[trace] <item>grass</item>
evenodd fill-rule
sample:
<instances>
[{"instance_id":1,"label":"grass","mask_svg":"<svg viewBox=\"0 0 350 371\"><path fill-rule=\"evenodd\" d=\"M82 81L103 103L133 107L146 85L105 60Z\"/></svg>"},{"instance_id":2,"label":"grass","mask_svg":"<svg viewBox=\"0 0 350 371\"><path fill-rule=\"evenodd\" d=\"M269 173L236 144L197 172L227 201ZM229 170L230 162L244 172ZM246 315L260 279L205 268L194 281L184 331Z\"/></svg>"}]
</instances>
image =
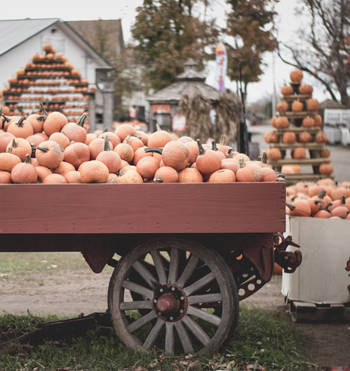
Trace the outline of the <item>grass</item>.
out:
<instances>
[{"instance_id":1,"label":"grass","mask_svg":"<svg viewBox=\"0 0 350 371\"><path fill-rule=\"evenodd\" d=\"M125 348L115 336L102 336L95 332L89 332L85 337L63 341L47 341L37 346L21 345L17 344L6 350L0 350L0 370L57 370L61 371L68 370L101 371L106 370L136 370L140 371L149 370L173 371L178 370L246 370L248 363L252 368L248 370L284 370L289 371L300 370L300 371L313 369L305 358L304 351L307 347L307 343L296 331L292 326L287 316L269 312L259 309L249 309L243 305L238 327L230 343L215 356L188 357L166 357L158 348L146 353L141 353ZM36 327L37 323L58 319L50 316L38 317L29 313L25 316L7 314L0 317L0 342L5 341L20 335Z\"/></svg>"}]
</instances>

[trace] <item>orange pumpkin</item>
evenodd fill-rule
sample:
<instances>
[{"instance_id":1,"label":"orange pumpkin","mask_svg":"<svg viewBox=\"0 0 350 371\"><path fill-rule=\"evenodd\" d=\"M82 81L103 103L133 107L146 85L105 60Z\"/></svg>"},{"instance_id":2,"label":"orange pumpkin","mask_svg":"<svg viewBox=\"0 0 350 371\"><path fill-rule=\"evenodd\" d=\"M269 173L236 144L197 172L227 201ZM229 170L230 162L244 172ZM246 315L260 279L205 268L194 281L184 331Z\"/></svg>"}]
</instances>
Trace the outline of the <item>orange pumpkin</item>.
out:
<instances>
[{"instance_id":1,"label":"orange pumpkin","mask_svg":"<svg viewBox=\"0 0 350 371\"><path fill-rule=\"evenodd\" d=\"M42 116L35 114L31 114L33 115L28 116L26 120L32 127L35 135L35 133L41 133L43 130L43 123L44 119L43 116Z\"/></svg>"},{"instance_id":2,"label":"orange pumpkin","mask_svg":"<svg viewBox=\"0 0 350 371\"><path fill-rule=\"evenodd\" d=\"M299 84L303 78L303 72L299 69L295 70L290 73L290 78L293 83Z\"/></svg>"},{"instance_id":3,"label":"orange pumpkin","mask_svg":"<svg viewBox=\"0 0 350 371\"><path fill-rule=\"evenodd\" d=\"M320 110L319 109L319 102L315 99L311 99L313 98L306 100L307 107L307 111L312 111L312 112Z\"/></svg>"},{"instance_id":4,"label":"orange pumpkin","mask_svg":"<svg viewBox=\"0 0 350 371\"><path fill-rule=\"evenodd\" d=\"M288 144L292 144L296 142L296 134L293 132L285 132L283 135L283 143Z\"/></svg>"},{"instance_id":5,"label":"orange pumpkin","mask_svg":"<svg viewBox=\"0 0 350 371\"><path fill-rule=\"evenodd\" d=\"M37 180L38 178L39 182L42 182L45 177L51 174L52 174L51 170L43 166L37 166L35 168L37 172Z\"/></svg>"},{"instance_id":6,"label":"orange pumpkin","mask_svg":"<svg viewBox=\"0 0 350 371\"><path fill-rule=\"evenodd\" d=\"M22 117L19 119L14 121L13 120L6 131L12 134L17 138L22 138L24 139L34 134L34 133L33 129L31 125L25 118L26 117Z\"/></svg>"},{"instance_id":7,"label":"orange pumpkin","mask_svg":"<svg viewBox=\"0 0 350 371\"><path fill-rule=\"evenodd\" d=\"M85 143L87 138L87 134L86 131L83 126L87 116L85 112L79 119L77 123L68 123L62 128L61 132L66 135L70 142L71 141Z\"/></svg>"},{"instance_id":8,"label":"orange pumpkin","mask_svg":"<svg viewBox=\"0 0 350 371\"><path fill-rule=\"evenodd\" d=\"M43 179L42 183L45 184L64 184L68 182L66 180L63 176L59 174L49 174Z\"/></svg>"},{"instance_id":9,"label":"orange pumpkin","mask_svg":"<svg viewBox=\"0 0 350 371\"><path fill-rule=\"evenodd\" d=\"M289 119L287 117L283 116L278 116L280 117L276 118L275 123L276 128L285 128L289 127Z\"/></svg>"},{"instance_id":10,"label":"orange pumpkin","mask_svg":"<svg viewBox=\"0 0 350 371\"><path fill-rule=\"evenodd\" d=\"M315 122L315 126L319 127L322 126L323 121L321 115L316 115L314 118Z\"/></svg>"},{"instance_id":11,"label":"orange pumpkin","mask_svg":"<svg viewBox=\"0 0 350 371\"><path fill-rule=\"evenodd\" d=\"M210 150L206 151L204 149L199 140L197 140L197 142L199 150L199 154L196 161L196 165L198 170L199 171L203 174L210 174L220 169L222 161L222 160L219 155L215 152Z\"/></svg>"},{"instance_id":12,"label":"orange pumpkin","mask_svg":"<svg viewBox=\"0 0 350 371\"><path fill-rule=\"evenodd\" d=\"M167 166L163 166L156 171L153 181L160 183L171 183L178 182L179 176L178 172L173 168Z\"/></svg>"},{"instance_id":13,"label":"orange pumpkin","mask_svg":"<svg viewBox=\"0 0 350 371\"><path fill-rule=\"evenodd\" d=\"M134 183L132 184L139 183L143 183L143 179L142 178L138 172L134 170L131 170L124 173L122 170L119 172L119 176L117 180L117 183L123 183L121 184L129 183L127 184Z\"/></svg>"},{"instance_id":14,"label":"orange pumpkin","mask_svg":"<svg viewBox=\"0 0 350 371\"><path fill-rule=\"evenodd\" d=\"M277 181L277 176L276 172L272 169L268 167L264 167L260 169L262 175L261 180L263 182L273 182Z\"/></svg>"},{"instance_id":15,"label":"orange pumpkin","mask_svg":"<svg viewBox=\"0 0 350 371\"><path fill-rule=\"evenodd\" d=\"M159 161L153 157L143 157L138 163L136 167L138 173L144 178L149 179L153 179L157 170L159 169Z\"/></svg>"},{"instance_id":16,"label":"orange pumpkin","mask_svg":"<svg viewBox=\"0 0 350 371\"><path fill-rule=\"evenodd\" d=\"M240 168L239 162L240 161L232 158L230 159L226 159L222 160L221 169L228 169L232 171L236 174L239 168Z\"/></svg>"},{"instance_id":17,"label":"orange pumpkin","mask_svg":"<svg viewBox=\"0 0 350 371\"><path fill-rule=\"evenodd\" d=\"M6 149L9 143L12 142L15 137L13 134L5 132L1 132L0 135L0 153L6 152Z\"/></svg>"},{"instance_id":18,"label":"orange pumpkin","mask_svg":"<svg viewBox=\"0 0 350 371\"><path fill-rule=\"evenodd\" d=\"M104 151L100 152L96 158L96 160L101 162L105 164L107 167L109 171L109 173L114 173L118 172L121 168L122 167L121 163L121 159L119 155L115 152L110 150L109 145L109 137L107 134L104 139L105 141Z\"/></svg>"},{"instance_id":19,"label":"orange pumpkin","mask_svg":"<svg viewBox=\"0 0 350 371\"><path fill-rule=\"evenodd\" d=\"M316 142L319 143L326 143L328 140L327 136L322 132L321 131L317 133L316 136Z\"/></svg>"},{"instance_id":20,"label":"orange pumpkin","mask_svg":"<svg viewBox=\"0 0 350 371\"><path fill-rule=\"evenodd\" d=\"M64 161L69 163L73 165L75 168L79 168L79 167L82 163L87 162L90 160L90 151L89 147L85 144L81 143L72 143L72 144L66 147L64 151Z\"/></svg>"},{"instance_id":21,"label":"orange pumpkin","mask_svg":"<svg viewBox=\"0 0 350 371\"><path fill-rule=\"evenodd\" d=\"M108 180L109 175L109 171L106 165L99 161L93 160L94 161L85 162L79 167L79 171L81 176L81 179L83 183L106 183Z\"/></svg>"},{"instance_id":22,"label":"orange pumpkin","mask_svg":"<svg viewBox=\"0 0 350 371\"><path fill-rule=\"evenodd\" d=\"M283 112L287 112L288 110L288 103L284 102L281 102L277 104L277 111L283 113Z\"/></svg>"},{"instance_id":23,"label":"orange pumpkin","mask_svg":"<svg viewBox=\"0 0 350 371\"><path fill-rule=\"evenodd\" d=\"M2 171L11 172L14 167L15 166L20 163L21 163L21 159L17 156L13 154L12 153L12 147L10 147L7 153L0 153L0 170Z\"/></svg>"},{"instance_id":24,"label":"orange pumpkin","mask_svg":"<svg viewBox=\"0 0 350 371\"><path fill-rule=\"evenodd\" d=\"M35 152L35 156L40 166L44 166L48 168L54 169L60 166L63 161L64 157L64 149L57 143L53 141L47 141L41 143L39 147L37 147Z\"/></svg>"},{"instance_id":25,"label":"orange pumpkin","mask_svg":"<svg viewBox=\"0 0 350 371\"><path fill-rule=\"evenodd\" d=\"M145 133L142 131L136 131L136 135L139 136L145 147L146 146L148 145L148 140L149 136Z\"/></svg>"},{"instance_id":26,"label":"orange pumpkin","mask_svg":"<svg viewBox=\"0 0 350 371\"><path fill-rule=\"evenodd\" d=\"M11 173L9 172L0 170L0 184L10 184L11 182Z\"/></svg>"},{"instance_id":27,"label":"orange pumpkin","mask_svg":"<svg viewBox=\"0 0 350 371\"><path fill-rule=\"evenodd\" d=\"M162 131L158 124L157 127L157 131L150 135L148 141L148 146L151 147L163 148L166 144L172 140L171 135L167 132L163 130Z\"/></svg>"},{"instance_id":28,"label":"orange pumpkin","mask_svg":"<svg viewBox=\"0 0 350 371\"><path fill-rule=\"evenodd\" d=\"M332 174L333 170L333 168L331 164L322 164L319 166L319 170L320 174L327 175Z\"/></svg>"},{"instance_id":29,"label":"orange pumpkin","mask_svg":"<svg viewBox=\"0 0 350 371\"><path fill-rule=\"evenodd\" d=\"M302 94L307 95L311 95L313 91L313 87L311 85L303 84L305 85L300 85L299 89L299 93Z\"/></svg>"},{"instance_id":30,"label":"orange pumpkin","mask_svg":"<svg viewBox=\"0 0 350 371\"><path fill-rule=\"evenodd\" d=\"M43 128L44 132L49 136L56 132L60 132L65 125L67 125L68 121L66 117L66 116L59 112L53 112L49 114L48 114L44 121Z\"/></svg>"},{"instance_id":31,"label":"orange pumpkin","mask_svg":"<svg viewBox=\"0 0 350 371\"><path fill-rule=\"evenodd\" d=\"M306 152L304 148L300 147L296 148L292 151L292 158L295 159L305 159L306 157Z\"/></svg>"},{"instance_id":32,"label":"orange pumpkin","mask_svg":"<svg viewBox=\"0 0 350 371\"><path fill-rule=\"evenodd\" d=\"M185 143L190 142L195 140L190 137L186 136L183 136L179 138L178 141L185 144Z\"/></svg>"},{"instance_id":33,"label":"orange pumpkin","mask_svg":"<svg viewBox=\"0 0 350 371\"><path fill-rule=\"evenodd\" d=\"M133 160L134 156L134 151L132 147L128 144L130 136L128 136L125 140L125 142L123 143L118 144L114 149L115 152L119 155L121 159L126 161L130 163ZM95 143L97 141L93 141L91 144Z\"/></svg>"},{"instance_id":34,"label":"orange pumpkin","mask_svg":"<svg viewBox=\"0 0 350 371\"><path fill-rule=\"evenodd\" d=\"M119 137L121 141L124 141L128 136L135 135L137 134L135 128L129 124L122 124L116 129L115 134Z\"/></svg>"},{"instance_id":35,"label":"orange pumpkin","mask_svg":"<svg viewBox=\"0 0 350 371\"><path fill-rule=\"evenodd\" d=\"M331 215L332 217L335 216L346 218L350 212L348 208L344 206L338 206L331 211Z\"/></svg>"},{"instance_id":36,"label":"orange pumpkin","mask_svg":"<svg viewBox=\"0 0 350 371\"><path fill-rule=\"evenodd\" d=\"M50 141L54 141L57 143L64 149L70 145L70 141L66 135L62 132L60 132L52 134L49 138Z\"/></svg>"},{"instance_id":37,"label":"orange pumpkin","mask_svg":"<svg viewBox=\"0 0 350 371\"><path fill-rule=\"evenodd\" d=\"M236 181L236 177L234 172L228 169L220 169L211 174L209 178L208 182L217 183L221 183L234 182Z\"/></svg>"},{"instance_id":38,"label":"orange pumpkin","mask_svg":"<svg viewBox=\"0 0 350 371\"><path fill-rule=\"evenodd\" d=\"M22 160L20 161L25 161L26 157L27 154L31 155L32 151L32 147L31 146L25 139L21 138L16 138L18 139L14 139L9 143L6 148L7 153L9 148L12 148L12 154L16 155L17 156Z\"/></svg>"},{"instance_id":39,"label":"orange pumpkin","mask_svg":"<svg viewBox=\"0 0 350 371\"><path fill-rule=\"evenodd\" d=\"M114 133L110 132L103 132L97 137L103 139L108 135L109 140L112 144L114 149L119 143L120 145L121 141L119 137ZM87 144L89 143L84 142ZM92 135L94 135L93 133Z\"/></svg>"},{"instance_id":40,"label":"orange pumpkin","mask_svg":"<svg viewBox=\"0 0 350 371\"><path fill-rule=\"evenodd\" d=\"M90 151L90 158L95 161L98 155L98 154L104 151L105 144L105 140L101 138L98 138L94 140L88 145L88 147ZM113 146L111 142L109 142L110 149L113 150ZM116 148L119 146L123 145L121 144L119 144ZM116 150L115 148L114 150L120 155Z\"/></svg>"},{"instance_id":41,"label":"orange pumpkin","mask_svg":"<svg viewBox=\"0 0 350 371\"><path fill-rule=\"evenodd\" d=\"M162 160L165 166L171 167L178 171L180 171L184 169L188 163L189 159L190 153L188 146L180 142L176 141L171 141L166 144L163 149L162 154Z\"/></svg>"},{"instance_id":42,"label":"orange pumpkin","mask_svg":"<svg viewBox=\"0 0 350 371\"><path fill-rule=\"evenodd\" d=\"M312 141L312 137L310 133L308 132L303 132L298 135L298 141L301 143L310 143Z\"/></svg>"},{"instance_id":43,"label":"orange pumpkin","mask_svg":"<svg viewBox=\"0 0 350 371\"><path fill-rule=\"evenodd\" d=\"M191 165L195 162L197 157L199 153L199 150L197 142L192 140L185 143L185 144L189 151L189 156L188 163L192 164Z\"/></svg>"},{"instance_id":44,"label":"orange pumpkin","mask_svg":"<svg viewBox=\"0 0 350 371\"><path fill-rule=\"evenodd\" d=\"M179 173L179 178L178 182L181 183L198 183L203 182L203 177L201 173L195 168L186 168L180 172Z\"/></svg>"},{"instance_id":45,"label":"orange pumpkin","mask_svg":"<svg viewBox=\"0 0 350 371\"><path fill-rule=\"evenodd\" d=\"M71 171L75 171L75 167L71 164L67 162L63 161L60 165L60 166L54 169L53 168L53 173L58 174L63 176L67 173Z\"/></svg>"},{"instance_id":46,"label":"orange pumpkin","mask_svg":"<svg viewBox=\"0 0 350 371\"><path fill-rule=\"evenodd\" d=\"M266 154L268 159L274 161L281 159L282 157L281 151L277 148L272 148L268 150L267 150Z\"/></svg>"},{"instance_id":47,"label":"orange pumpkin","mask_svg":"<svg viewBox=\"0 0 350 371\"><path fill-rule=\"evenodd\" d=\"M71 171L67 173L64 176L68 184L69 183L82 183L81 176L79 171Z\"/></svg>"},{"instance_id":48,"label":"orange pumpkin","mask_svg":"<svg viewBox=\"0 0 350 371\"><path fill-rule=\"evenodd\" d=\"M314 218L330 218L331 216L331 215L328 211L324 210L321 210L317 212L314 216Z\"/></svg>"},{"instance_id":49,"label":"orange pumpkin","mask_svg":"<svg viewBox=\"0 0 350 371\"><path fill-rule=\"evenodd\" d=\"M87 140L86 138L85 144L88 145L94 140L98 138L97 137L96 135L92 133L88 133L87 136Z\"/></svg>"},{"instance_id":50,"label":"orange pumpkin","mask_svg":"<svg viewBox=\"0 0 350 371\"><path fill-rule=\"evenodd\" d=\"M281 94L285 96L289 96L289 95L293 94L293 88L290 86L286 86L288 85L284 86L281 89Z\"/></svg>"},{"instance_id":51,"label":"orange pumpkin","mask_svg":"<svg viewBox=\"0 0 350 371\"><path fill-rule=\"evenodd\" d=\"M279 143L279 137L276 133L272 132L267 132L264 136L265 142L268 143Z\"/></svg>"},{"instance_id":52,"label":"orange pumpkin","mask_svg":"<svg viewBox=\"0 0 350 371\"><path fill-rule=\"evenodd\" d=\"M321 159L322 158L328 158L330 155L330 150L326 148L324 150L323 148L320 152Z\"/></svg>"},{"instance_id":53,"label":"orange pumpkin","mask_svg":"<svg viewBox=\"0 0 350 371\"><path fill-rule=\"evenodd\" d=\"M260 168L254 165L247 165L242 158L239 161L240 167L237 172L236 175L236 180L239 182L260 182L262 178L262 173Z\"/></svg>"},{"instance_id":54,"label":"orange pumpkin","mask_svg":"<svg viewBox=\"0 0 350 371\"><path fill-rule=\"evenodd\" d=\"M30 156L27 153L25 161L14 166L11 172L11 179L13 183L36 183L37 179L37 173L35 167L32 165Z\"/></svg>"},{"instance_id":55,"label":"orange pumpkin","mask_svg":"<svg viewBox=\"0 0 350 371\"><path fill-rule=\"evenodd\" d=\"M301 216L307 217L311 215L311 208L308 202L303 200L297 200L291 205L287 204L288 208L290 208L289 216Z\"/></svg>"},{"instance_id":56,"label":"orange pumpkin","mask_svg":"<svg viewBox=\"0 0 350 371\"><path fill-rule=\"evenodd\" d=\"M308 116L306 116L303 120L302 122L302 126L305 127L311 127L315 126L315 120L312 118Z\"/></svg>"},{"instance_id":57,"label":"orange pumpkin","mask_svg":"<svg viewBox=\"0 0 350 371\"><path fill-rule=\"evenodd\" d=\"M143 144L142 140L134 136L129 136L131 137L127 137L124 141L124 143L126 143L130 145L134 152L136 152L136 150L140 148L144 148L144 144Z\"/></svg>"},{"instance_id":58,"label":"orange pumpkin","mask_svg":"<svg viewBox=\"0 0 350 371\"><path fill-rule=\"evenodd\" d=\"M292 104L292 111L295 112L299 112L303 111L304 106L302 102L298 101L294 101Z\"/></svg>"}]
</instances>

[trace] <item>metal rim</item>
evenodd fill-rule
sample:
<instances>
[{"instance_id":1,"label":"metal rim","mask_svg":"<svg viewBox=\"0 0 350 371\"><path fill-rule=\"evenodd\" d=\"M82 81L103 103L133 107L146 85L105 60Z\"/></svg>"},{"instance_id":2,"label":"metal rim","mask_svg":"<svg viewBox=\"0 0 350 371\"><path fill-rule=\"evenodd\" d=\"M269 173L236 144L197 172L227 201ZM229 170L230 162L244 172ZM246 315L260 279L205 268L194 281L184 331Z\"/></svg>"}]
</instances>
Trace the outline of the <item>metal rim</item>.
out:
<instances>
[{"instance_id":1,"label":"metal rim","mask_svg":"<svg viewBox=\"0 0 350 371\"><path fill-rule=\"evenodd\" d=\"M139 245L121 260L112 275L109 287L108 302L114 328L122 342L128 347L146 350L150 349L160 337L164 338L163 345L167 354L178 352L192 353L196 350L200 353L214 351L220 347L223 343L233 332L238 319L239 304L237 288L233 276L223 258L216 252L191 241L168 239L159 239ZM136 332L145 326L152 327L145 338L140 340ZM127 310L138 310L141 317L133 321L129 320ZM213 308L220 305L219 315L208 312L205 308ZM212 326L208 335L207 330L208 324ZM138 296L133 296L129 294L137 292Z\"/></svg>"}]
</instances>

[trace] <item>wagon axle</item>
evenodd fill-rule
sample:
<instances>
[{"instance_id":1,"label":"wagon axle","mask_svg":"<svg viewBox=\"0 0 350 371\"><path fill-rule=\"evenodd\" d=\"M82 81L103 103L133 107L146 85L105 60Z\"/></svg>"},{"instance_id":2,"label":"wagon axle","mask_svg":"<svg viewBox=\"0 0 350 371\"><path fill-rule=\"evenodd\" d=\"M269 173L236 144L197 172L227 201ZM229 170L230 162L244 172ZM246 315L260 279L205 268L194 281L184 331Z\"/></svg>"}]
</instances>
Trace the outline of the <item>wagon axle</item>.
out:
<instances>
[{"instance_id":1,"label":"wagon axle","mask_svg":"<svg viewBox=\"0 0 350 371\"><path fill-rule=\"evenodd\" d=\"M155 291L154 302L156 312L157 310L158 317L166 321L177 321L183 317L186 313L187 307L187 299L186 295L183 290L175 285L162 285L159 289Z\"/></svg>"}]
</instances>

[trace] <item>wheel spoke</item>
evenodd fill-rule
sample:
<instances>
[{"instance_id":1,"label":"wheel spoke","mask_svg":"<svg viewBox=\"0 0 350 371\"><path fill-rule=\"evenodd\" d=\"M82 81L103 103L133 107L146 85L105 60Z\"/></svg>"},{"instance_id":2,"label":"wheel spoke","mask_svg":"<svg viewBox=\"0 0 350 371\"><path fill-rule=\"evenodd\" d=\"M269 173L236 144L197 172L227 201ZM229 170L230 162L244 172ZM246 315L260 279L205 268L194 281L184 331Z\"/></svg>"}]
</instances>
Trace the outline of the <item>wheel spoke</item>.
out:
<instances>
[{"instance_id":1,"label":"wheel spoke","mask_svg":"<svg viewBox=\"0 0 350 371\"><path fill-rule=\"evenodd\" d=\"M150 273L148 269L145 267L143 263L138 260L134 262L133 267L147 283L153 290L159 283L152 273Z\"/></svg>"},{"instance_id":2,"label":"wheel spoke","mask_svg":"<svg viewBox=\"0 0 350 371\"><path fill-rule=\"evenodd\" d=\"M187 264L181 276L177 282L176 284L180 287L183 287L191 276L193 272L197 266L199 259L199 258L195 256L194 257L193 253Z\"/></svg>"},{"instance_id":3,"label":"wheel spoke","mask_svg":"<svg viewBox=\"0 0 350 371\"><path fill-rule=\"evenodd\" d=\"M151 312L132 323L127 327L127 330L131 333L139 329L154 319L157 318L157 315L155 311L153 309Z\"/></svg>"},{"instance_id":4,"label":"wheel spoke","mask_svg":"<svg viewBox=\"0 0 350 371\"><path fill-rule=\"evenodd\" d=\"M182 320L191 331L204 346L208 344L210 342L210 338L209 337L199 325L193 320L192 320L190 316L186 315L185 315Z\"/></svg>"},{"instance_id":5,"label":"wheel spoke","mask_svg":"<svg viewBox=\"0 0 350 371\"><path fill-rule=\"evenodd\" d=\"M120 304L120 309L123 310L127 310L146 309L153 309L153 305L151 301L149 300L147 301L138 301L124 302Z\"/></svg>"},{"instance_id":6,"label":"wheel spoke","mask_svg":"<svg viewBox=\"0 0 350 371\"><path fill-rule=\"evenodd\" d=\"M154 250L150 252L158 275L160 285L166 285L166 275L163 261L161 256L158 250Z\"/></svg>"},{"instance_id":7,"label":"wheel spoke","mask_svg":"<svg viewBox=\"0 0 350 371\"><path fill-rule=\"evenodd\" d=\"M155 342L165 322L159 318L158 318L156 323L152 329L143 345L143 348L147 350L151 348Z\"/></svg>"},{"instance_id":8,"label":"wheel spoke","mask_svg":"<svg viewBox=\"0 0 350 371\"><path fill-rule=\"evenodd\" d=\"M174 354L175 346L175 338L174 323L170 322L166 322L166 327L165 346L165 353L168 354Z\"/></svg>"},{"instance_id":9,"label":"wheel spoke","mask_svg":"<svg viewBox=\"0 0 350 371\"><path fill-rule=\"evenodd\" d=\"M215 277L213 273L210 273L208 274L199 280L195 282L191 285L183 289L186 294L188 296L202 288L206 285L208 284L215 279Z\"/></svg>"},{"instance_id":10,"label":"wheel spoke","mask_svg":"<svg viewBox=\"0 0 350 371\"><path fill-rule=\"evenodd\" d=\"M134 283L130 281L124 280L122 284L122 287L128 289L133 292L137 293L146 297L151 300L152 300L154 295L153 291L150 290L138 284Z\"/></svg>"},{"instance_id":11,"label":"wheel spoke","mask_svg":"<svg viewBox=\"0 0 350 371\"><path fill-rule=\"evenodd\" d=\"M177 331L183 348L185 353L190 353L194 352L194 350L188 334L182 322L181 321L177 321L176 323L175 321L175 327Z\"/></svg>"},{"instance_id":12,"label":"wheel spoke","mask_svg":"<svg viewBox=\"0 0 350 371\"><path fill-rule=\"evenodd\" d=\"M198 295L188 297L188 304L192 305L193 304L206 303L210 303L217 302L222 300L221 294L219 293L214 294Z\"/></svg>"},{"instance_id":13,"label":"wheel spoke","mask_svg":"<svg viewBox=\"0 0 350 371\"><path fill-rule=\"evenodd\" d=\"M201 309L195 307L189 306L187 310L187 313L191 315L193 315L205 321L215 325L215 326L219 326L221 321L221 318L215 315Z\"/></svg>"},{"instance_id":14,"label":"wheel spoke","mask_svg":"<svg viewBox=\"0 0 350 371\"><path fill-rule=\"evenodd\" d=\"M175 248L171 248L170 257L170 263L169 270L168 283L171 284L175 284L175 283L177 279L179 264L179 250Z\"/></svg>"}]
</instances>

